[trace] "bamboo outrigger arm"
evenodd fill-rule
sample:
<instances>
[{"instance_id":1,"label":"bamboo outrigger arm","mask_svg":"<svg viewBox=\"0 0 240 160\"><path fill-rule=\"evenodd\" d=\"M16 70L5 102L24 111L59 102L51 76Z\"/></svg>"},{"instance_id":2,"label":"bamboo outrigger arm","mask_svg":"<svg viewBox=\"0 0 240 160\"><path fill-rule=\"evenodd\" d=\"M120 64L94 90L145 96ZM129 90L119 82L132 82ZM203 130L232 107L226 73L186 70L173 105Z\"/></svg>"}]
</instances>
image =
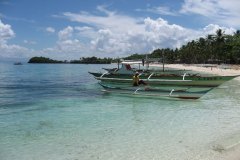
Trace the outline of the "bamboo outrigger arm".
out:
<instances>
[{"instance_id":1,"label":"bamboo outrigger arm","mask_svg":"<svg viewBox=\"0 0 240 160\"><path fill-rule=\"evenodd\" d=\"M150 73L152 74L147 78L149 80L152 76L154 73Z\"/></svg>"},{"instance_id":2,"label":"bamboo outrigger arm","mask_svg":"<svg viewBox=\"0 0 240 160\"><path fill-rule=\"evenodd\" d=\"M101 78L109 72L104 72L106 73L104 73L99 77Z\"/></svg>"},{"instance_id":3,"label":"bamboo outrigger arm","mask_svg":"<svg viewBox=\"0 0 240 160\"><path fill-rule=\"evenodd\" d=\"M137 94L137 91L141 89L142 88L137 88L134 92L133 94Z\"/></svg>"},{"instance_id":4,"label":"bamboo outrigger arm","mask_svg":"<svg viewBox=\"0 0 240 160\"><path fill-rule=\"evenodd\" d=\"M172 89L169 94L169 96L172 96L172 93L176 90Z\"/></svg>"},{"instance_id":5,"label":"bamboo outrigger arm","mask_svg":"<svg viewBox=\"0 0 240 160\"><path fill-rule=\"evenodd\" d=\"M185 79L185 75L186 77L187 73L184 73L183 78L184 81Z\"/></svg>"}]
</instances>

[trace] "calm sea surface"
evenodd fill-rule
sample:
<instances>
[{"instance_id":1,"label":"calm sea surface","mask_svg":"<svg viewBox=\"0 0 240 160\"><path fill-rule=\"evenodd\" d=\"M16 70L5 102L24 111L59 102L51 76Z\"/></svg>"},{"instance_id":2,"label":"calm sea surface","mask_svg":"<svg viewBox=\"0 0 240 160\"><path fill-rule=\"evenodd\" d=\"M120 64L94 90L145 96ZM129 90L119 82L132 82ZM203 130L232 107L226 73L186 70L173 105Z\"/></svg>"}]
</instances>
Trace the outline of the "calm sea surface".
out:
<instances>
[{"instance_id":1,"label":"calm sea surface","mask_svg":"<svg viewBox=\"0 0 240 160\"><path fill-rule=\"evenodd\" d=\"M217 159L221 155L223 150L228 148L240 141L240 77L225 83L219 87L213 90L198 100L193 101L179 100L171 100L139 98L126 96L108 95L101 92L101 88L93 77L87 71L100 71L102 67L111 67L107 65L36 64L26 64L19 66L11 64L0 64L0 160L100 160L149 160L198 160Z\"/></svg>"}]
</instances>

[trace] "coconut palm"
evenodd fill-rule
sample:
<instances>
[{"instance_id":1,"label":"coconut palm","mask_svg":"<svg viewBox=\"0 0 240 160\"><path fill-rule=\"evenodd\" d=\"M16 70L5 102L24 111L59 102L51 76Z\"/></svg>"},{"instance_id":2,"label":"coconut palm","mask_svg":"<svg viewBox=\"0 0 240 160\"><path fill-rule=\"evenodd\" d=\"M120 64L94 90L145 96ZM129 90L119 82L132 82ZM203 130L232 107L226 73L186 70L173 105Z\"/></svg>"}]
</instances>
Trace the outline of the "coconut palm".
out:
<instances>
[{"instance_id":1,"label":"coconut palm","mask_svg":"<svg viewBox=\"0 0 240 160\"><path fill-rule=\"evenodd\" d=\"M218 60L225 60L226 58L226 54L225 45L226 35L225 35L223 30L222 29L218 29L216 32L215 41L215 48L216 56Z\"/></svg>"}]
</instances>

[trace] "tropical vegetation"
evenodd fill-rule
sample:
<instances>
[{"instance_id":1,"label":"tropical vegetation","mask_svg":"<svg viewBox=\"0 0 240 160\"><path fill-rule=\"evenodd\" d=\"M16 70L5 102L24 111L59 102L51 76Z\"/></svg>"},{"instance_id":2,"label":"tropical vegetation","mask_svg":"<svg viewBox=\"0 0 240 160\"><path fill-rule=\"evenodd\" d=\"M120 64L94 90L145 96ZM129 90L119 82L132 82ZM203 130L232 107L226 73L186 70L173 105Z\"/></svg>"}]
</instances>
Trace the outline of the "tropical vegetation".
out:
<instances>
[{"instance_id":1,"label":"tropical vegetation","mask_svg":"<svg viewBox=\"0 0 240 160\"><path fill-rule=\"evenodd\" d=\"M79 59L81 60L74 60L70 61L70 63L79 64L109 64L113 61L112 60L111 58L98 58L94 56L92 57L83 57Z\"/></svg>"}]
</instances>

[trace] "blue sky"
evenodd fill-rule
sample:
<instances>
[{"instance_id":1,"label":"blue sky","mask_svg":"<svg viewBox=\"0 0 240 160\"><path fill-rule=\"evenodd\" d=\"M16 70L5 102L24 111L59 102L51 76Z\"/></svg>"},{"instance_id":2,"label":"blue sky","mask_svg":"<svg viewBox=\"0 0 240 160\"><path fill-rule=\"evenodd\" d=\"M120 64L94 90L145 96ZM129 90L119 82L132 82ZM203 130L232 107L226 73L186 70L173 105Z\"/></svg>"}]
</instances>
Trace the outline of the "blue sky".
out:
<instances>
[{"instance_id":1,"label":"blue sky","mask_svg":"<svg viewBox=\"0 0 240 160\"><path fill-rule=\"evenodd\" d=\"M240 22L240 0L87 0L12 0L0 0L0 58L29 58L35 56L44 56L56 59L66 60L77 59L84 56L111 57L120 57L136 53L144 54L149 53L155 49L168 47L173 48L179 47L189 41L214 33L220 28L224 30L226 34L232 34L239 28Z\"/></svg>"}]
</instances>

